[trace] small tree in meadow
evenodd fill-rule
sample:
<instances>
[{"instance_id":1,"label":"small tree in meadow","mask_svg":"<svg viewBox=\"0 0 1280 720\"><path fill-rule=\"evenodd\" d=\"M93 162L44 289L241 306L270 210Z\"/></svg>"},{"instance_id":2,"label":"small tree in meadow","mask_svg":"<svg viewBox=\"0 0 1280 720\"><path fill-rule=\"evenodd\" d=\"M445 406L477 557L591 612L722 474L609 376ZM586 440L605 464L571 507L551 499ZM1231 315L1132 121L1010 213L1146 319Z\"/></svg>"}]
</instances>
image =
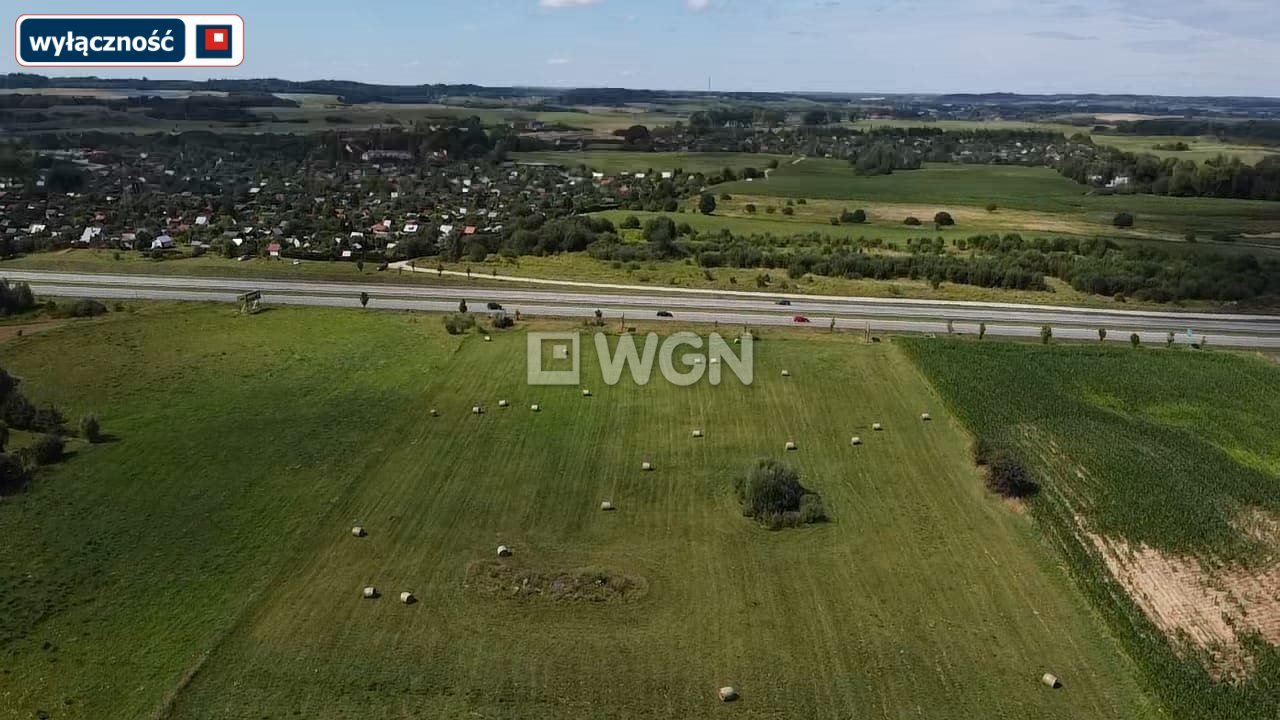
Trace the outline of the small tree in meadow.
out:
<instances>
[{"instance_id":1,"label":"small tree in meadow","mask_svg":"<svg viewBox=\"0 0 1280 720\"><path fill-rule=\"evenodd\" d=\"M1049 325L1043 325L1040 331L1041 344L1048 345L1053 336L1052 329Z\"/></svg>"},{"instance_id":2,"label":"small tree in meadow","mask_svg":"<svg viewBox=\"0 0 1280 720\"><path fill-rule=\"evenodd\" d=\"M467 313L468 311L467 305L465 299L461 299L459 303L458 313Z\"/></svg>"},{"instance_id":3,"label":"small tree in meadow","mask_svg":"<svg viewBox=\"0 0 1280 720\"><path fill-rule=\"evenodd\" d=\"M1175 336L1174 332L1170 331L1167 335L1166 345L1170 348L1174 347L1175 341Z\"/></svg>"},{"instance_id":4,"label":"small tree in meadow","mask_svg":"<svg viewBox=\"0 0 1280 720\"><path fill-rule=\"evenodd\" d=\"M98 443L102 440L100 424L94 415L85 415L80 422L80 430L81 436L91 443Z\"/></svg>"},{"instance_id":5,"label":"small tree in meadow","mask_svg":"<svg viewBox=\"0 0 1280 720\"><path fill-rule=\"evenodd\" d=\"M1130 337L1131 344L1135 349L1139 347L1141 340L1140 336L1136 333L1132 333Z\"/></svg>"},{"instance_id":6,"label":"small tree in meadow","mask_svg":"<svg viewBox=\"0 0 1280 720\"><path fill-rule=\"evenodd\" d=\"M1098 336L1100 341L1105 341L1107 337L1107 332L1106 328L1098 328Z\"/></svg>"},{"instance_id":7,"label":"small tree in meadow","mask_svg":"<svg viewBox=\"0 0 1280 720\"><path fill-rule=\"evenodd\" d=\"M979 340L984 339L987 331L987 327L984 321L979 324L979 329L978 336Z\"/></svg>"},{"instance_id":8,"label":"small tree in meadow","mask_svg":"<svg viewBox=\"0 0 1280 720\"><path fill-rule=\"evenodd\" d=\"M367 307L370 298L367 292L362 291L360 294L360 302L363 307Z\"/></svg>"}]
</instances>

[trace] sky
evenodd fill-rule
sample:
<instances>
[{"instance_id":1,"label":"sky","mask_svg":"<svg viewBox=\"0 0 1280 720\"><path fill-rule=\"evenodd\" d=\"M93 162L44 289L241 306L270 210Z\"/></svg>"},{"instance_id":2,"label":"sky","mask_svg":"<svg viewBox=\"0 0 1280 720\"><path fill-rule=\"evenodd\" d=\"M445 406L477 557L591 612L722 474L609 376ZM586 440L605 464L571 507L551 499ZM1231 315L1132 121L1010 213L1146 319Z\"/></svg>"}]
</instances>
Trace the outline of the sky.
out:
<instances>
[{"instance_id":1,"label":"sky","mask_svg":"<svg viewBox=\"0 0 1280 720\"><path fill-rule=\"evenodd\" d=\"M681 89L736 91L1111 93L1280 96L1280 0L549 0L256 0L134 1L126 3L29 1L11 6L15 18L20 13L238 13L246 19L246 62L234 70L145 70L150 78L275 77L293 80L338 79L395 84L466 83L495 86L614 87ZM134 77L144 72L97 70L94 75ZM9 71L22 71L10 55ZM49 69L48 74L81 74Z\"/></svg>"}]
</instances>

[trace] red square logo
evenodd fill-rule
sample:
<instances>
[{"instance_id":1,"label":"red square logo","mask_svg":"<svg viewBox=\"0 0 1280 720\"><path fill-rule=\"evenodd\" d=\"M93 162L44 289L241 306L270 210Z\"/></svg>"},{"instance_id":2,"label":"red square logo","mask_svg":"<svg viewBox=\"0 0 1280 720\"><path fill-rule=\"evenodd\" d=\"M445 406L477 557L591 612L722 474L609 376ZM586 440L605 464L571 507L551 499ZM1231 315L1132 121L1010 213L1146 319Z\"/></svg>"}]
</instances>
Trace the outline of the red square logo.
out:
<instances>
[{"instance_id":1,"label":"red square logo","mask_svg":"<svg viewBox=\"0 0 1280 720\"><path fill-rule=\"evenodd\" d=\"M204 28L203 43L203 49L211 51L226 51L230 50L230 34L228 30L224 28Z\"/></svg>"}]
</instances>

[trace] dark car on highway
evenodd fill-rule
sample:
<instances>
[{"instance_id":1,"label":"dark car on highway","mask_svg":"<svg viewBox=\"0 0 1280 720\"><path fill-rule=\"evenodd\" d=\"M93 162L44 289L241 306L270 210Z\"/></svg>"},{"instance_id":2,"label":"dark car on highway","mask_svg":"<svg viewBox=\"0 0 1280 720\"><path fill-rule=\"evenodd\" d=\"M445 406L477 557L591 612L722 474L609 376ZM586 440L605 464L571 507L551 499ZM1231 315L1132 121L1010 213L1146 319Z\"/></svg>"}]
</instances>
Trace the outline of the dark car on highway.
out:
<instances>
[{"instance_id":1,"label":"dark car on highway","mask_svg":"<svg viewBox=\"0 0 1280 720\"><path fill-rule=\"evenodd\" d=\"M672 318L673 314L669 311L665 310L661 310L656 313L658 317L667 318Z\"/></svg>"},{"instance_id":2,"label":"dark car on highway","mask_svg":"<svg viewBox=\"0 0 1280 720\"><path fill-rule=\"evenodd\" d=\"M776 304L780 306L789 306L792 304L790 300L784 299L776 300Z\"/></svg>"}]
</instances>

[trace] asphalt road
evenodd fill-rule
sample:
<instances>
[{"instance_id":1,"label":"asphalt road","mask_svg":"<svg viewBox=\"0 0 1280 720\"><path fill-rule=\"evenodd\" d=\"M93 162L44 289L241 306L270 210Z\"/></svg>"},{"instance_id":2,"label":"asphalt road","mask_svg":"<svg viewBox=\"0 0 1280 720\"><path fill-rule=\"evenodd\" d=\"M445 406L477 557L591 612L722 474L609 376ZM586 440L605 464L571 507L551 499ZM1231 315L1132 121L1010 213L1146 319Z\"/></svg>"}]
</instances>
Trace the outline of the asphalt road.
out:
<instances>
[{"instance_id":1,"label":"asphalt road","mask_svg":"<svg viewBox=\"0 0 1280 720\"><path fill-rule=\"evenodd\" d=\"M232 302L244 291L260 290L265 305L282 304L358 307L361 291L371 295L370 308L453 312L464 298L472 312L484 312L488 302L499 302L509 311L520 310L522 314L564 317L589 317L599 308L608 319L654 320L659 309L671 312L676 320L732 326L800 325L792 319L800 314L812 321L805 326L825 331L834 319L836 328L861 330L869 327L873 333L909 332L946 333L949 320L957 333L977 334L979 322L986 323L989 336L1037 337L1043 325L1051 326L1055 338L1096 340L1098 328L1107 328L1109 342L1128 342L1131 333L1137 332L1145 343L1165 343L1168 332L1175 332L1175 342L1186 344L1206 339L1211 346L1280 348L1280 316L1113 310L1013 304L793 295L742 296L746 293L683 292L644 288L644 292L600 292L578 282L572 290L450 286L367 285L345 282L118 275L9 270L7 279L28 282L37 294L51 296ZM777 305L776 299L786 297L792 305Z\"/></svg>"}]
</instances>

